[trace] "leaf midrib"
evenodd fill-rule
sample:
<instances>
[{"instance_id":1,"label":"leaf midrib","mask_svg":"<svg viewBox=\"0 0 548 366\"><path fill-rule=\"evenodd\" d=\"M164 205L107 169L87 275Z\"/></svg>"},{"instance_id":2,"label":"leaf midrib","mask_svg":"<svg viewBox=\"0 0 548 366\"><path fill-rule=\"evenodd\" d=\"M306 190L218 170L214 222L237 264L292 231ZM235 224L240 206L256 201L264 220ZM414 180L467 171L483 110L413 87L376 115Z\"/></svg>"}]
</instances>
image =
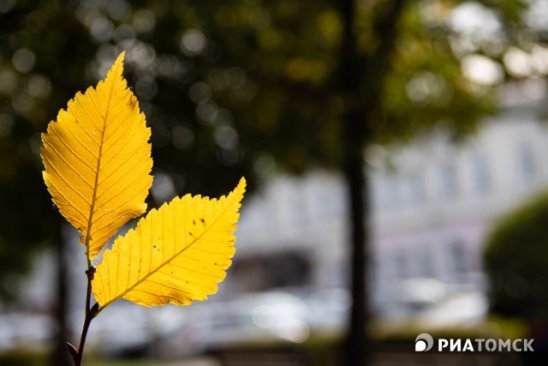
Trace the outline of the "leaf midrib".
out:
<instances>
[{"instance_id":1,"label":"leaf midrib","mask_svg":"<svg viewBox=\"0 0 548 366\"><path fill-rule=\"evenodd\" d=\"M90 248L91 234L93 223L93 218L97 195L99 178L102 156L102 151L104 143L104 138L106 133L107 125L107 121L110 109L113 91L115 82L112 82L109 93L106 112L103 118L103 130L102 130L97 161L95 181L93 187L93 195L90 208L86 238L85 243L86 251L86 255L88 259L88 264L90 264ZM97 106L92 98L90 98L98 110Z\"/></svg>"}]
</instances>

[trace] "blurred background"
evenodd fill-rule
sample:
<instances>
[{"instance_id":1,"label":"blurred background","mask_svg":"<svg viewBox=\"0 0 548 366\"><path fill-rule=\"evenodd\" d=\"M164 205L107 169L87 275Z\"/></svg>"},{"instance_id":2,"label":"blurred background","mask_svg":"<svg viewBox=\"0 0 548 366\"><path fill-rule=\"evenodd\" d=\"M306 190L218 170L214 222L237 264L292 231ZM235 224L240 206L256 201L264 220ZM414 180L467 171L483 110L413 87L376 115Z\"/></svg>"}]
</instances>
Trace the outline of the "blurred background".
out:
<instances>
[{"instance_id":1,"label":"blurred background","mask_svg":"<svg viewBox=\"0 0 548 366\"><path fill-rule=\"evenodd\" d=\"M86 351L87 365L541 365L540 354L548 349L548 197L548 97L548 0L302 0L233 0L219 1L153 0L0 0L0 365L69 365L63 340L77 341L83 318L85 286L85 255L75 230L65 223L52 203L41 176L40 135L72 96L102 78L120 51L126 49L126 75L152 130L154 183L148 201L151 208L184 193L215 195L227 193L243 175L251 182L238 230L237 254L219 293L205 302L186 307L143 308L123 301L112 306L93 322ZM414 354L414 337L423 332L450 337L534 337L536 354Z\"/></svg>"}]
</instances>

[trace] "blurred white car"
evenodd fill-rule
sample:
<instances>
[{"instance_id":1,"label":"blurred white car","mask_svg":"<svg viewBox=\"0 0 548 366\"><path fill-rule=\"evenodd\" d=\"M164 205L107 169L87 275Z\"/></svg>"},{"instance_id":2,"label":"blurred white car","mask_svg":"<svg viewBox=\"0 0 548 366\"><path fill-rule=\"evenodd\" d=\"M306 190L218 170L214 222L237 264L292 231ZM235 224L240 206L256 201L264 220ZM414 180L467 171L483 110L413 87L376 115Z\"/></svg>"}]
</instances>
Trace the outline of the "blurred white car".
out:
<instances>
[{"instance_id":1,"label":"blurred white car","mask_svg":"<svg viewBox=\"0 0 548 366\"><path fill-rule=\"evenodd\" d=\"M128 302L118 302L105 309L98 317L93 320L88 337L88 343L89 347L104 355L113 356L138 356L149 353L156 340L184 326L187 315L186 308L171 306L166 306L151 308L142 307Z\"/></svg>"},{"instance_id":2,"label":"blurred white car","mask_svg":"<svg viewBox=\"0 0 548 366\"><path fill-rule=\"evenodd\" d=\"M264 293L246 295L231 301L195 303L189 310L187 323L179 330L175 331L163 340L162 345L170 350L175 350L177 356L200 353L208 349L246 344L279 341L301 343L309 337L310 327L307 320L309 309L304 301L295 296L284 292L277 291Z\"/></svg>"},{"instance_id":3,"label":"blurred white car","mask_svg":"<svg viewBox=\"0 0 548 366\"><path fill-rule=\"evenodd\" d=\"M342 288L331 288L313 291L310 295L306 296L305 300L309 309L307 319L311 327L311 331L317 335L339 333L343 331L346 324L351 301L350 296L347 289Z\"/></svg>"}]
</instances>

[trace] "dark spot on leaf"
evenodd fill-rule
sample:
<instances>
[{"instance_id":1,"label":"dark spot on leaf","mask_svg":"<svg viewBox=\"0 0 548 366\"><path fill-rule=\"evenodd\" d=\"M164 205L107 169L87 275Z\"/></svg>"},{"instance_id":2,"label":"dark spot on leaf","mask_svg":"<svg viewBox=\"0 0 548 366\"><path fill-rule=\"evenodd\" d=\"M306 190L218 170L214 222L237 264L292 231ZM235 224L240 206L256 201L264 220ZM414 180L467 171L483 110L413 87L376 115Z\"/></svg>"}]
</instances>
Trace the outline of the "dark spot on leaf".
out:
<instances>
[{"instance_id":1,"label":"dark spot on leaf","mask_svg":"<svg viewBox=\"0 0 548 366\"><path fill-rule=\"evenodd\" d=\"M188 235L193 236L193 233L191 232L189 232Z\"/></svg>"},{"instance_id":2,"label":"dark spot on leaf","mask_svg":"<svg viewBox=\"0 0 548 366\"><path fill-rule=\"evenodd\" d=\"M196 225L196 221L194 219L193 221L193 225Z\"/></svg>"},{"instance_id":3,"label":"dark spot on leaf","mask_svg":"<svg viewBox=\"0 0 548 366\"><path fill-rule=\"evenodd\" d=\"M204 218L200 218L200 221L203 223L201 224L205 224L205 219Z\"/></svg>"}]
</instances>

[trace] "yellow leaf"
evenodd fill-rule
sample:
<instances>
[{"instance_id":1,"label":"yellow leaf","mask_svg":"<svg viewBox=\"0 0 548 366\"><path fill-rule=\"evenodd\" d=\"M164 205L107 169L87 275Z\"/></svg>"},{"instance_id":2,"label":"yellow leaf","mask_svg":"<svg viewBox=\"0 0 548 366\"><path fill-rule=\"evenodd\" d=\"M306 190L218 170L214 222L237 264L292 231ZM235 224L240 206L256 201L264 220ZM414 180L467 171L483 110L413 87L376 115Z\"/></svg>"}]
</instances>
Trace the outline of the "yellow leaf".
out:
<instances>
[{"instance_id":1,"label":"yellow leaf","mask_svg":"<svg viewBox=\"0 0 548 366\"><path fill-rule=\"evenodd\" d=\"M139 221L135 229L130 230L125 236L116 239L111 250L105 250L102 263L98 265L92 285L94 295L97 302L104 307L121 298L146 306L152 306L170 303L180 305L188 305L194 300L205 300L208 295L216 293L218 283L224 279L226 269L231 265L231 259L235 252L235 238L233 234L239 217L239 207L245 191L245 180L243 177L237 187L227 196L223 196L218 200L205 197L185 195L181 198L177 197L157 210L153 209Z\"/></svg>"},{"instance_id":2,"label":"yellow leaf","mask_svg":"<svg viewBox=\"0 0 548 366\"><path fill-rule=\"evenodd\" d=\"M47 133L41 135L43 144L41 154L45 167L43 175L47 187L62 215L79 231L89 259L94 259L115 232L129 220L146 212L145 200L153 179L149 174L152 168L151 147L148 141L150 137L150 129L146 127L145 116L140 112L136 96L127 88L127 82L122 76L124 52L117 59L105 79L99 82L96 88L90 87L84 94L78 93L68 104L67 110L60 110L56 121L49 122Z\"/></svg>"}]
</instances>

